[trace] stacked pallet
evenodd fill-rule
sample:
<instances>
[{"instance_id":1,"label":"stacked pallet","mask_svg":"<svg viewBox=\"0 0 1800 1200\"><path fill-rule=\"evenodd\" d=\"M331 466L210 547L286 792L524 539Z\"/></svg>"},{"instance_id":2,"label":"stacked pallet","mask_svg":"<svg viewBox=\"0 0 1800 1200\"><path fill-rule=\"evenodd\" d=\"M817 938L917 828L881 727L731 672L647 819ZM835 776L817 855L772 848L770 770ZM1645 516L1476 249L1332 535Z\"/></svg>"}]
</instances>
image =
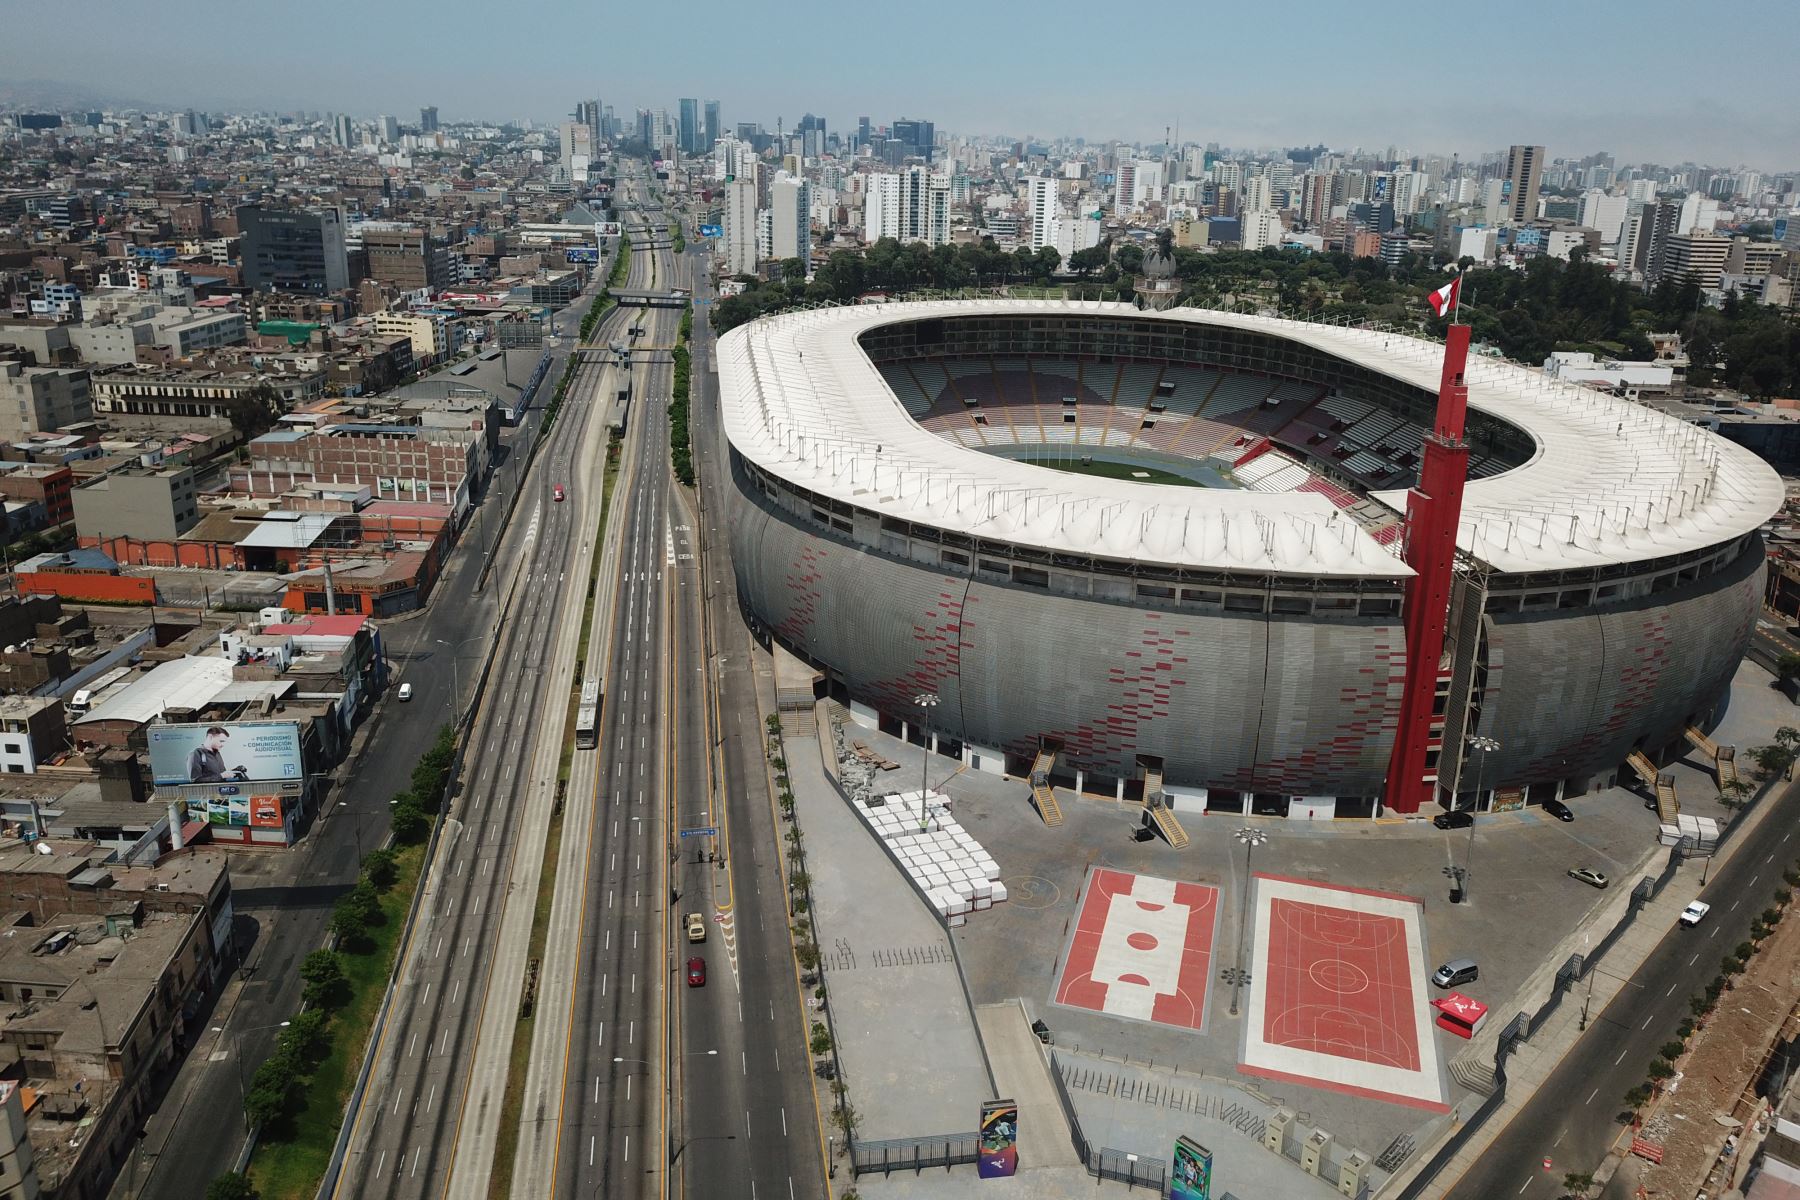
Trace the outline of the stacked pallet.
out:
<instances>
[{"instance_id":1,"label":"stacked pallet","mask_svg":"<svg viewBox=\"0 0 1800 1200\"><path fill-rule=\"evenodd\" d=\"M860 816L883 841L946 923L953 928L964 924L969 913L985 910L1007 898L1007 889L999 880L998 863L952 817L938 792L928 796L923 830L919 813L919 791L855 801Z\"/></svg>"}]
</instances>

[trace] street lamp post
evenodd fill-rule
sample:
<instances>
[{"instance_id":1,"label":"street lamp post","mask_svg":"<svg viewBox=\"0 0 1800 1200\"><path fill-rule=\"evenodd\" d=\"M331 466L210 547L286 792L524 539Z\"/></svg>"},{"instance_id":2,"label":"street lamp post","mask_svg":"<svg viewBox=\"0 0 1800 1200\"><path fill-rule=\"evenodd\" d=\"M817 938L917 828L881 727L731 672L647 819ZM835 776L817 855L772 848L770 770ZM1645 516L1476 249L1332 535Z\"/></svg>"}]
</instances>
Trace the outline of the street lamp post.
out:
<instances>
[{"instance_id":1,"label":"street lamp post","mask_svg":"<svg viewBox=\"0 0 1800 1200\"><path fill-rule=\"evenodd\" d=\"M466 645L480 640L484 635L478 634L471 637L455 641L443 639L433 639L436 644L443 645L450 649L453 675L453 689L452 706L453 723L460 723L462 708L460 684L460 648Z\"/></svg>"},{"instance_id":2,"label":"street lamp post","mask_svg":"<svg viewBox=\"0 0 1800 1200\"><path fill-rule=\"evenodd\" d=\"M925 692L915 696L914 703L921 709L920 730L922 738L921 761L921 781L919 815L919 827L921 832L925 831L927 825L926 804L926 783L929 760L929 719L931 710L941 702L939 696L932 692Z\"/></svg>"},{"instance_id":3,"label":"street lamp post","mask_svg":"<svg viewBox=\"0 0 1800 1200\"><path fill-rule=\"evenodd\" d=\"M1266 843L1270 839L1263 830L1251 827L1241 827L1232 835L1246 849L1246 863L1240 907L1240 926L1235 965L1222 973L1225 980L1233 986L1229 1015L1236 1016L1239 1012L1241 987L1249 980L1249 971L1245 968L1243 959L1247 930L1250 893L1251 864L1255 847Z\"/></svg>"},{"instance_id":4,"label":"street lamp post","mask_svg":"<svg viewBox=\"0 0 1800 1200\"><path fill-rule=\"evenodd\" d=\"M242 1068L241 1037L247 1033L258 1032L291 1026L291 1021L285 1020L278 1023L234 1031L227 1031L224 1026L211 1026L212 1032L225 1034L231 1038L233 1046L233 1056L240 1096L240 1111L244 1109L246 1102L245 1082ZM250 1125L248 1113L243 1112L246 1128Z\"/></svg>"},{"instance_id":5,"label":"street lamp post","mask_svg":"<svg viewBox=\"0 0 1800 1200\"><path fill-rule=\"evenodd\" d=\"M1485 765L1489 754L1501 747L1496 739L1482 735L1472 735L1465 740L1468 746L1482 753L1477 765L1476 788L1472 810L1479 811ZM1470 880L1472 873L1472 859L1475 840L1475 821L1471 814L1470 832L1465 857L1462 882L1462 895L1464 904L1468 902L1470 893Z\"/></svg>"}]
</instances>

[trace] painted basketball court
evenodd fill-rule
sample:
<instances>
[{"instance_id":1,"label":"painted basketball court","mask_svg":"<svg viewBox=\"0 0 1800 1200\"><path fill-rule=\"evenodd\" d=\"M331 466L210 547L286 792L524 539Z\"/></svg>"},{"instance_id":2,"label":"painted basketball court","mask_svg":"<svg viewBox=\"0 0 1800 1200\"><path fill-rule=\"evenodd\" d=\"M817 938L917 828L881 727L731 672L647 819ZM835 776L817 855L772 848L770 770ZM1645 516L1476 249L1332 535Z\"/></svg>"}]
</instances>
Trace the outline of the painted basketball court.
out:
<instances>
[{"instance_id":1,"label":"painted basketball court","mask_svg":"<svg viewBox=\"0 0 1800 1200\"><path fill-rule=\"evenodd\" d=\"M1212 966L1219 892L1210 886L1097 868L1089 876L1060 971L1055 1002L1123 1017L1200 1030L1204 1025L1206 999Z\"/></svg>"},{"instance_id":2,"label":"painted basketball court","mask_svg":"<svg viewBox=\"0 0 1800 1200\"><path fill-rule=\"evenodd\" d=\"M1251 981L1240 1067L1246 1073L1439 1111L1446 1110L1446 1084L1432 1025L1419 901L1406 896L1326 885L1269 875L1257 875L1253 884Z\"/></svg>"}]
</instances>

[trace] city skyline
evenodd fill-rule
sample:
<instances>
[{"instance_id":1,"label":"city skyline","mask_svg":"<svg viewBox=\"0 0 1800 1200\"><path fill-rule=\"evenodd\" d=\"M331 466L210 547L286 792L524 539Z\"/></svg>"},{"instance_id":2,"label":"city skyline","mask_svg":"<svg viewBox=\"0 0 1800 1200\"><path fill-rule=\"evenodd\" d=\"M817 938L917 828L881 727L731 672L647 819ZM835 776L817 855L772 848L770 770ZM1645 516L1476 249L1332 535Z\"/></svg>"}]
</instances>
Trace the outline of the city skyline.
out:
<instances>
[{"instance_id":1,"label":"city skyline","mask_svg":"<svg viewBox=\"0 0 1800 1200\"><path fill-rule=\"evenodd\" d=\"M297 23L250 8L221 21L211 6L176 0L152 24L117 3L90 9L76 70L58 65L68 46L65 15L55 10L16 9L0 52L0 103L34 103L37 94L204 109L389 113L411 120L421 105L437 105L446 120L556 122L581 98L598 96L622 118L639 106L675 111L680 96L719 97L726 122L793 123L805 112L823 112L838 131L865 114L882 123L903 115L929 116L942 129L975 136L1156 143L1170 126L1186 141L1253 149L1314 144L1471 156L1527 141L1545 145L1552 159L1609 150L1623 161L1698 162L1782 172L1800 165L1800 117L1772 102L1736 39L1685 39L1678 81L1657 74L1681 9L1670 0L1632 6L1561 7L1525 0L1508 16L1513 28L1539 30L1533 37L1487 45L1466 29L1343 21L1340 10L1308 5L1276 30L1248 10L1217 11L1125 28L1121 38L1080 43L1082 60L1064 65L1066 33L1092 17L1068 3L1066 21L1041 8L1023 31L992 16L931 2L874 42L808 52L803 70L747 71L737 64L795 57L791 29L831 29L836 10L814 4L777 28L734 24L718 4L685 8L684 28L711 32L666 52L621 54L605 35L629 30L596 22L593 41L575 36L521 42L516 60L420 3L359 10L356 23ZM1733 28L1751 30L1771 66L1787 60L1800 43L1783 6L1759 0L1740 11ZM590 15L570 3L539 5L530 27L584 28ZM294 75L271 71L266 47L276 39L306 70ZM365 71L364 41L418 50L385 57L380 73ZM199 28L205 28L205 72L184 69Z\"/></svg>"}]
</instances>

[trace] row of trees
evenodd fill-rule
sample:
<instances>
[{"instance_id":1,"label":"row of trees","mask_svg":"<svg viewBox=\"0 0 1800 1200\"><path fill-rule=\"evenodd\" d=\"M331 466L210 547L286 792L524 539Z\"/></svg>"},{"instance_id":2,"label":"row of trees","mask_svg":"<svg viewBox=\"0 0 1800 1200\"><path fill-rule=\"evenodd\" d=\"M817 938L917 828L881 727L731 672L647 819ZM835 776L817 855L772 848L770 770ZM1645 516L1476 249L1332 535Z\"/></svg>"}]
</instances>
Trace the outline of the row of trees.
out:
<instances>
[{"instance_id":1,"label":"row of trees","mask_svg":"<svg viewBox=\"0 0 1800 1200\"><path fill-rule=\"evenodd\" d=\"M691 330L692 308L683 310L677 344L672 352L673 378L669 412L672 467L681 483L691 486L695 478L692 455L690 427L690 405L691 361L689 345Z\"/></svg>"},{"instance_id":2,"label":"row of trees","mask_svg":"<svg viewBox=\"0 0 1800 1200\"><path fill-rule=\"evenodd\" d=\"M1523 363L1538 364L1554 350L1582 350L1638 361L1652 357L1651 332L1679 332L1691 361L1690 380L1700 386L1725 385L1759 397L1800 393L1800 326L1789 313L1730 296L1719 309L1706 306L1697 285L1666 283L1648 292L1575 252L1568 262L1546 257L1533 258L1524 269L1471 268L1463 290L1462 318L1473 326L1476 339ZM806 282L797 259L788 261L774 282L749 281L746 292L716 305L712 321L721 332L750 319L808 302L850 302L872 290L893 293L1058 282L1098 283L1127 290L1142 266L1145 250L1135 242L1107 243L1072 254L1065 270L1055 249L1002 251L989 238L974 244L931 247L883 239L863 252L837 250ZM1184 305L1291 312L1317 320L1429 325L1423 295L1444 282L1448 259L1411 255L1391 269L1376 259L1278 249L1208 252L1169 246Z\"/></svg>"}]
</instances>

